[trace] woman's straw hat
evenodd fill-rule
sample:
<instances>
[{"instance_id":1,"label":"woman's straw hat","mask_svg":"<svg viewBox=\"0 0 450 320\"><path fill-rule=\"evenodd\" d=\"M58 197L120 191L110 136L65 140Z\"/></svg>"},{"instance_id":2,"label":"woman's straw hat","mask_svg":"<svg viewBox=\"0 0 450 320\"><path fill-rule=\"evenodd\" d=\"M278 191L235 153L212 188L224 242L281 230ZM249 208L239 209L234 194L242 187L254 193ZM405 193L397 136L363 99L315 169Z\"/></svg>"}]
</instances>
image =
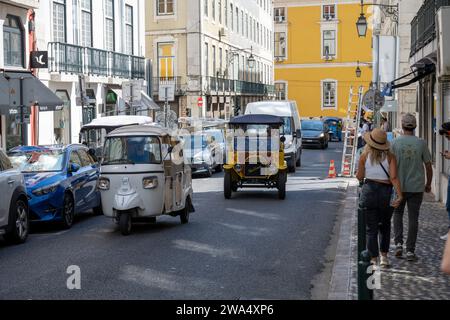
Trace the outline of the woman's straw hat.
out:
<instances>
[{"instance_id":1,"label":"woman's straw hat","mask_svg":"<svg viewBox=\"0 0 450 320\"><path fill-rule=\"evenodd\" d=\"M387 133L379 128L375 128L372 132L365 133L364 139L368 145L375 149L383 151L386 151L390 149L390 144L387 140Z\"/></svg>"}]
</instances>

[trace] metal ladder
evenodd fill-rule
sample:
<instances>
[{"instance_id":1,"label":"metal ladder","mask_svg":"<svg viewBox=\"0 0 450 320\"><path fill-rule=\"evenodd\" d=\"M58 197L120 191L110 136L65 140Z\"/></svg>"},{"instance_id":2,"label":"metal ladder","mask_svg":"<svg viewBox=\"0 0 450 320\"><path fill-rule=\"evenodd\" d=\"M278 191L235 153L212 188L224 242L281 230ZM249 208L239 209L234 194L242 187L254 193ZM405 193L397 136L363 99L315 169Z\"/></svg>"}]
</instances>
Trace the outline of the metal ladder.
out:
<instances>
[{"instance_id":1,"label":"metal ladder","mask_svg":"<svg viewBox=\"0 0 450 320\"><path fill-rule=\"evenodd\" d=\"M353 85L350 87L348 108L347 117L344 124L346 129L345 131L345 135L343 153L341 166L341 176L348 177L354 176L356 163L355 162L357 152L358 140L358 133L361 119L363 92L363 86L360 86L357 95L354 91ZM350 167L350 175L344 175L344 168L347 161ZM355 96L357 99L355 102Z\"/></svg>"}]
</instances>

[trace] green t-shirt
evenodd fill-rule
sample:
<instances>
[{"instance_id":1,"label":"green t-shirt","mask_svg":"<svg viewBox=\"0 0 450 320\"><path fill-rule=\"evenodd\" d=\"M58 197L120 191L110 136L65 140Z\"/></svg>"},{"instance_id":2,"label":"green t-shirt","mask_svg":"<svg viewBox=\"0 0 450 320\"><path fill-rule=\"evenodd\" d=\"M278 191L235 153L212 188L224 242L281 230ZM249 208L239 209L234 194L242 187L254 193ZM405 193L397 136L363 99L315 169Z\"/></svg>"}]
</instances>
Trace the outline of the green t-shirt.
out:
<instances>
[{"instance_id":1,"label":"green t-shirt","mask_svg":"<svg viewBox=\"0 0 450 320\"><path fill-rule=\"evenodd\" d=\"M429 150L425 141L414 136L401 136L393 141L392 146L392 151L396 157L398 169L398 176L401 184L402 192L421 193L425 191L425 187L426 181L424 164L431 162L432 158Z\"/></svg>"}]
</instances>

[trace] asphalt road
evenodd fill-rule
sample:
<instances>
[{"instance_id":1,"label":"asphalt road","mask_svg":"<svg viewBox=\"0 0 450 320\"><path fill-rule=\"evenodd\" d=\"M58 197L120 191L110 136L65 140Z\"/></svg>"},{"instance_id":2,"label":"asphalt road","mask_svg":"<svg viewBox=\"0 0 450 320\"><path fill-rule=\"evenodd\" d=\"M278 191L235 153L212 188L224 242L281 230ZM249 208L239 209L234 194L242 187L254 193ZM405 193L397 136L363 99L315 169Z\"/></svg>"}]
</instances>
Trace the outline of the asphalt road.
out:
<instances>
[{"instance_id":1,"label":"asphalt road","mask_svg":"<svg viewBox=\"0 0 450 320\"><path fill-rule=\"evenodd\" d=\"M287 197L284 201L278 200L276 191L248 190L234 194L232 201L223 198L223 174L216 174L210 179L200 178L194 180L194 205L196 209L188 225L181 225L178 218L167 217L159 218L156 224L135 225L132 236L123 237L113 222L107 218L88 215L80 217L70 231L62 231L52 225L36 226L25 245L8 246L0 239L0 299L311 299L311 280L321 272L326 249L330 244L331 234L344 196L343 183L339 180L327 180L329 161L334 158L339 168L342 144L330 143L330 150L305 150L303 157L303 167L288 178ZM81 271L81 290L68 290L66 284L68 277L67 268L73 265L79 266Z\"/></svg>"}]
</instances>

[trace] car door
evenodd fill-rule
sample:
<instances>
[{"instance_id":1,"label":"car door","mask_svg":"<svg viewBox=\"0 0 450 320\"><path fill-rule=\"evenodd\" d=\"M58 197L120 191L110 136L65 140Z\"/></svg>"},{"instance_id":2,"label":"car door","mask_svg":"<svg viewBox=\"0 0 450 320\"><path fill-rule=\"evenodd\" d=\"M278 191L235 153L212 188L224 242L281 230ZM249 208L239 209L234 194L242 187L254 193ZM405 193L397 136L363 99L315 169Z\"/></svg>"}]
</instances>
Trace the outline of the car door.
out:
<instances>
[{"instance_id":1,"label":"car door","mask_svg":"<svg viewBox=\"0 0 450 320\"><path fill-rule=\"evenodd\" d=\"M69 156L69 169L73 163L77 165L81 168L76 172L70 173L69 182L74 195L75 201L75 208L76 212L80 212L85 205L85 200L83 196L83 186L85 182L85 174L83 170L83 165L81 160L76 150L71 150Z\"/></svg>"},{"instance_id":2,"label":"car door","mask_svg":"<svg viewBox=\"0 0 450 320\"><path fill-rule=\"evenodd\" d=\"M97 164L95 162L85 149L78 149L78 154L82 162L82 169L80 170L84 175L84 180L82 188L82 195L85 199L84 208L82 208L86 210L94 208L99 205L99 194L97 194L96 186L98 178L99 172Z\"/></svg>"},{"instance_id":3,"label":"car door","mask_svg":"<svg viewBox=\"0 0 450 320\"><path fill-rule=\"evenodd\" d=\"M11 164L9 160L5 154L0 149L0 203L3 205L0 205L0 227L5 227L8 223L10 205L13 194L16 187L21 184L21 178L20 173L13 169Z\"/></svg>"}]
</instances>

